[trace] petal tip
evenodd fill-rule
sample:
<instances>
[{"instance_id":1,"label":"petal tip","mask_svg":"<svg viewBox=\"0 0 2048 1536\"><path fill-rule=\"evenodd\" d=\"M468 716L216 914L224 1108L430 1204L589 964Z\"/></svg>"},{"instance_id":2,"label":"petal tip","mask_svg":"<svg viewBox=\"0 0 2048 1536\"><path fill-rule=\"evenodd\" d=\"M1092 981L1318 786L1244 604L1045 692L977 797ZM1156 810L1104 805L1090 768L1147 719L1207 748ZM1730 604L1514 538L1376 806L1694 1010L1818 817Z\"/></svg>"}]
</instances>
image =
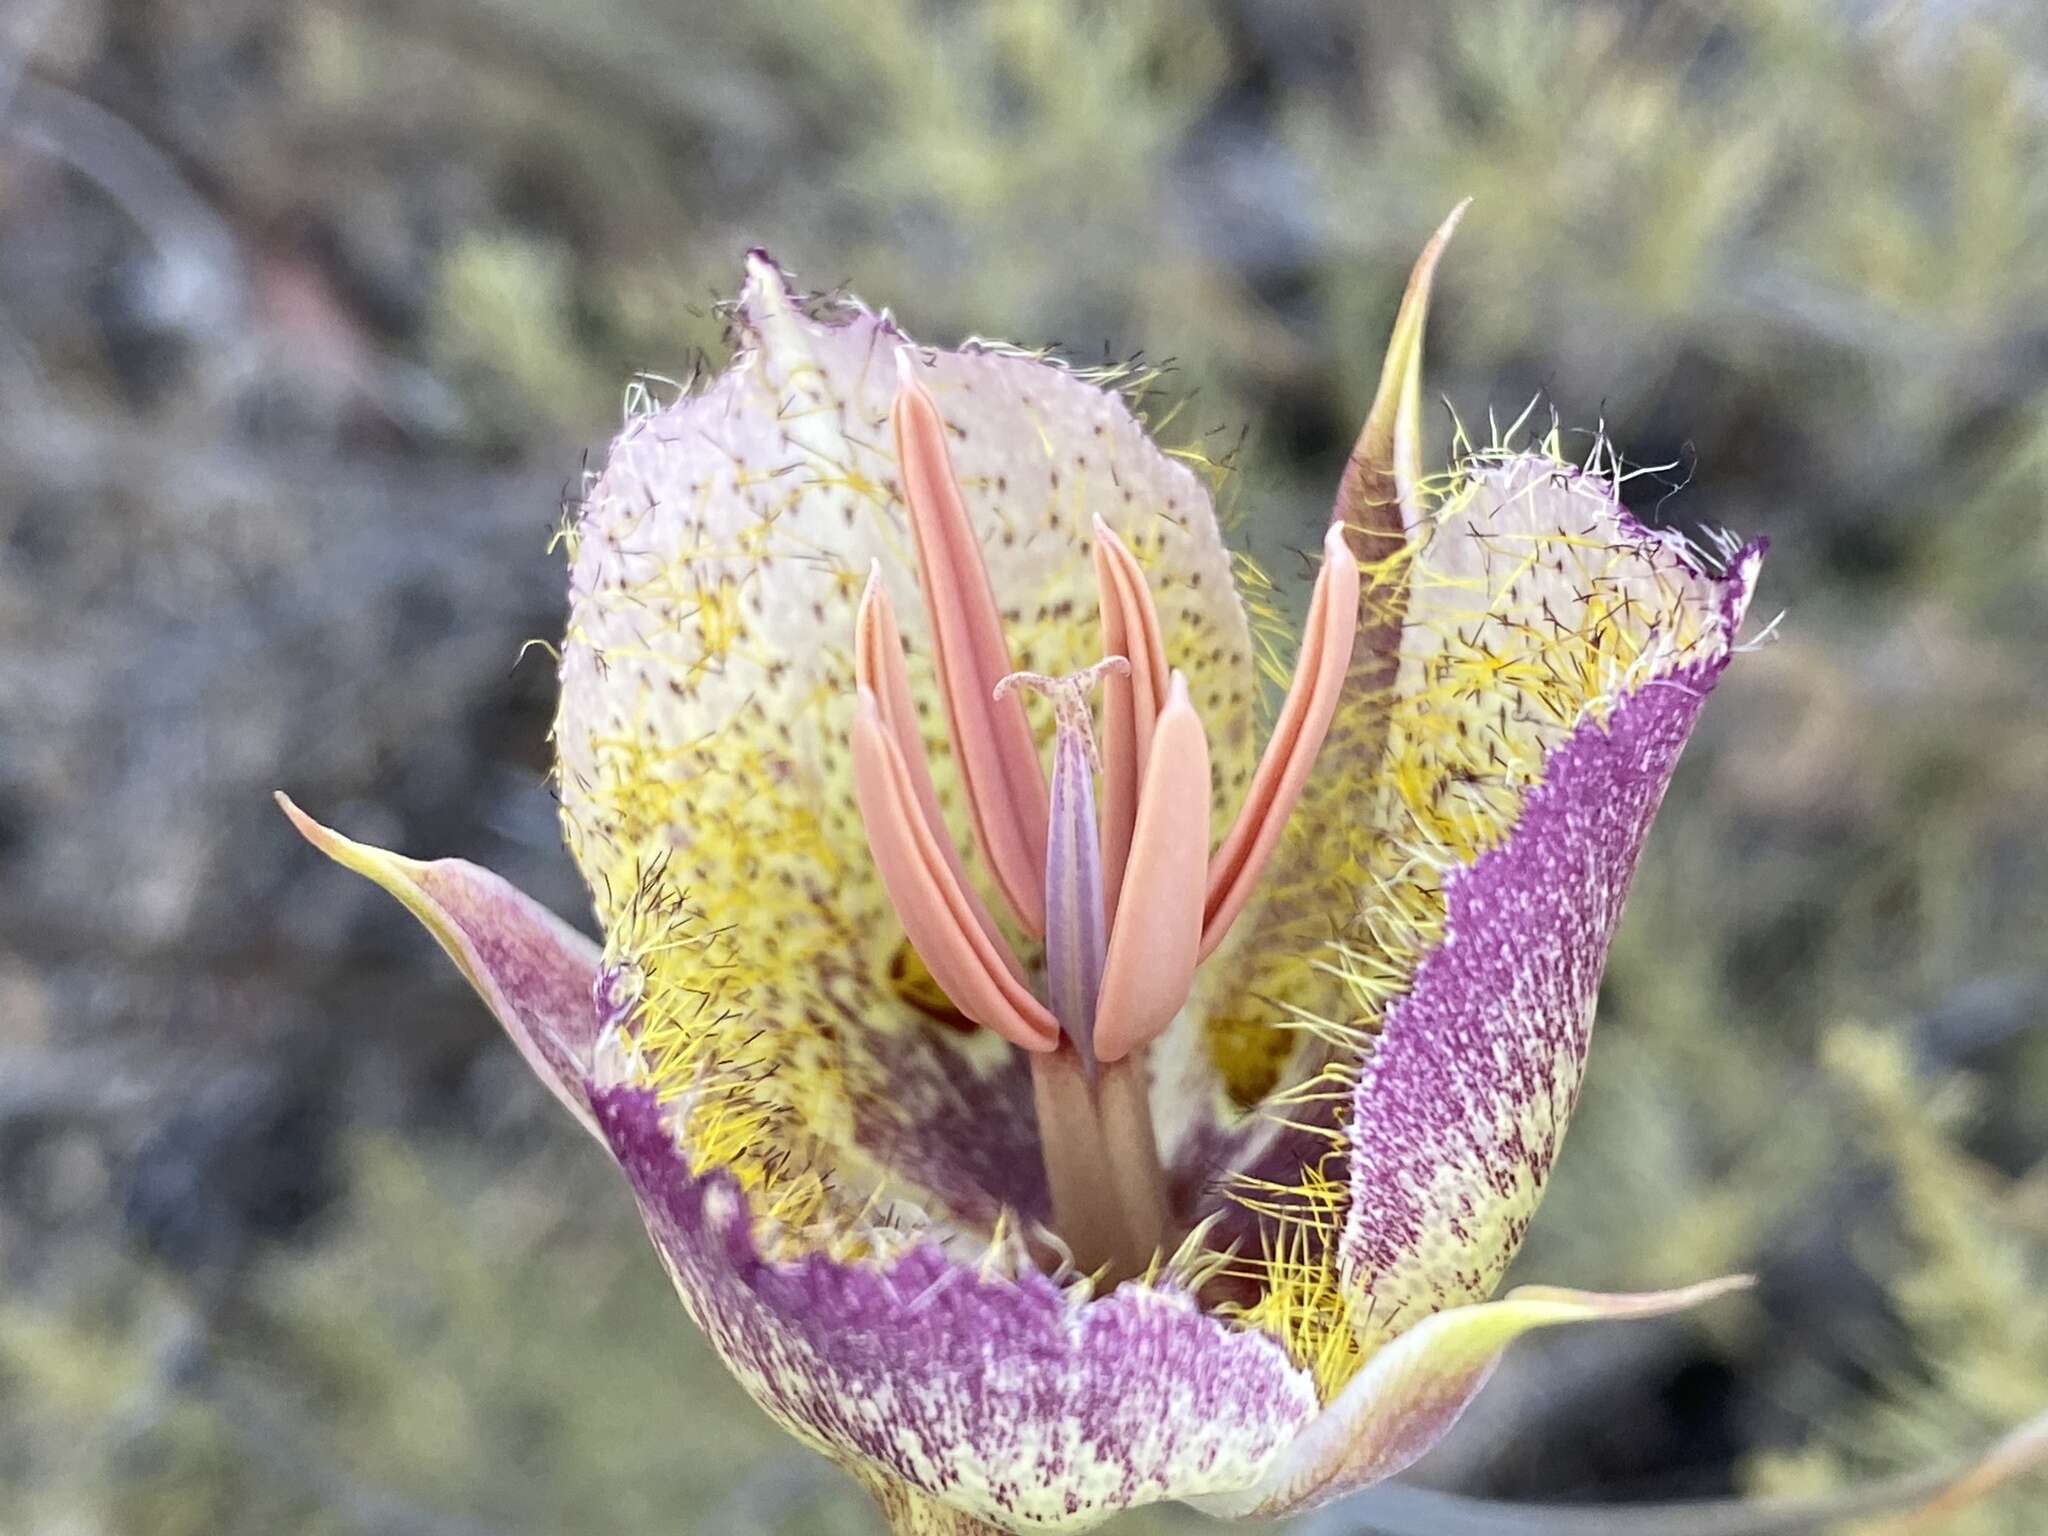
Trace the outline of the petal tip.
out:
<instances>
[{"instance_id":1,"label":"petal tip","mask_svg":"<svg viewBox=\"0 0 2048 1536\"><path fill-rule=\"evenodd\" d=\"M906 342L896 346L893 351L900 398L903 393L924 393L924 388L918 374L918 361L915 347Z\"/></svg>"},{"instance_id":2,"label":"petal tip","mask_svg":"<svg viewBox=\"0 0 2048 1536\"><path fill-rule=\"evenodd\" d=\"M1732 645L1746 615L1761 573L1761 568L1770 547L1768 538L1757 537L1738 551L1724 586L1723 607L1728 641Z\"/></svg>"},{"instance_id":3,"label":"petal tip","mask_svg":"<svg viewBox=\"0 0 2048 1536\"><path fill-rule=\"evenodd\" d=\"M1657 1317L1691 1309L1755 1287L1756 1276L1739 1272L1668 1290L1642 1293L1597 1293L1562 1287L1524 1284L1505 1293L1504 1302L1559 1308L1589 1320L1622 1320Z\"/></svg>"},{"instance_id":4,"label":"petal tip","mask_svg":"<svg viewBox=\"0 0 2048 1536\"><path fill-rule=\"evenodd\" d=\"M743 261L745 277L740 300L742 311L750 311L756 307L767 313L780 313L789 307L791 291L790 274L767 250L754 246L746 252Z\"/></svg>"},{"instance_id":5,"label":"petal tip","mask_svg":"<svg viewBox=\"0 0 2048 1536\"><path fill-rule=\"evenodd\" d=\"M316 847L320 845L322 835L326 830L299 807L284 790L273 790L273 800L298 832Z\"/></svg>"}]
</instances>

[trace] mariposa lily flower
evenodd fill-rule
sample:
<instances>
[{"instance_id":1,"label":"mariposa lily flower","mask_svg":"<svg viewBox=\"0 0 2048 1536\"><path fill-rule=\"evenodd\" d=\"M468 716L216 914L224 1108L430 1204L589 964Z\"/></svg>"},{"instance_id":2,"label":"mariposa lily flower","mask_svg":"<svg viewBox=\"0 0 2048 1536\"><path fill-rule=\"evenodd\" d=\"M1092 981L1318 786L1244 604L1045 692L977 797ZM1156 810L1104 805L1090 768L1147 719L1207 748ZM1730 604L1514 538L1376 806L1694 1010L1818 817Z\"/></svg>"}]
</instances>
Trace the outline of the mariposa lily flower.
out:
<instances>
[{"instance_id":1,"label":"mariposa lily flower","mask_svg":"<svg viewBox=\"0 0 2048 1536\"><path fill-rule=\"evenodd\" d=\"M1733 650L1762 546L1703 552L1628 515L1612 478L1545 445L1477 449L1425 479L1418 429L1423 318L1448 222L1420 259L1396 323L1378 395L1336 498L1289 684L1270 720L1261 703L1286 641L1263 578L1226 549L1199 466L1156 445L1116 383L995 345L915 346L885 313L799 297L765 255L749 259L732 366L707 387L628 422L574 522L557 736L563 826L597 904L602 950L485 870L369 849L290 812L314 843L404 900L452 955L545 1082L620 1163L683 1302L735 1374L776 1420L865 1481L902 1532L1082 1530L1123 1507L1175 1498L1227 1517L1297 1510L1392 1475L1444 1434L1516 1335L1557 1322L1663 1314L1717 1296L1729 1282L1634 1297L1528 1287L1491 1299L1535 1209L1577 1096L1604 960L1644 838L1686 737Z\"/></svg>"}]
</instances>

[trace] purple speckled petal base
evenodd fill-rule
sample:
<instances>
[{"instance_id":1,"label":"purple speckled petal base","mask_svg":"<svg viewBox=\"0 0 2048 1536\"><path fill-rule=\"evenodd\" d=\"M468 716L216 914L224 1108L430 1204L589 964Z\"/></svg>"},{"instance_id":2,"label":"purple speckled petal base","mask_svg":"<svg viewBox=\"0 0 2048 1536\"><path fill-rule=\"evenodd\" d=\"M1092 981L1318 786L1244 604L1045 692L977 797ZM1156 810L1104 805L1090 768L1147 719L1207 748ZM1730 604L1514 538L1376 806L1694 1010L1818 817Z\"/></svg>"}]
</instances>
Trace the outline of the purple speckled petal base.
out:
<instances>
[{"instance_id":1,"label":"purple speckled petal base","mask_svg":"<svg viewBox=\"0 0 2048 1536\"><path fill-rule=\"evenodd\" d=\"M599 1125L632 1184L649 1231L688 1308L737 1377L780 1423L836 1460L867 1467L931 1499L1010 1531L1079 1531L1129 1505L1231 1490L1251 1484L1318 1410L1312 1384L1271 1341L1206 1318L1182 1293L1127 1285L1106 1298L1078 1306L1040 1275L994 1279L927 1246L878 1262L840 1262L819 1254L783 1264L764 1260L756 1247L747 1199L727 1173L692 1175L653 1097L640 1089L593 1087L590 1094Z\"/></svg>"}]
</instances>

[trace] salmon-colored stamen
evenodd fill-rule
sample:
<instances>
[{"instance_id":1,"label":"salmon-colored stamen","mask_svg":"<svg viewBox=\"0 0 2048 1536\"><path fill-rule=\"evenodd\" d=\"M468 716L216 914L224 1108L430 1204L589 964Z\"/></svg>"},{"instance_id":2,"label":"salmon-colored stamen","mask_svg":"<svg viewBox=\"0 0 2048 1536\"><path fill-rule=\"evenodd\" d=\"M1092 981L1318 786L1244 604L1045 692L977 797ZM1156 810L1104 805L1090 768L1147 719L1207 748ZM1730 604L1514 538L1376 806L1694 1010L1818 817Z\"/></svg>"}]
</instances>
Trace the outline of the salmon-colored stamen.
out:
<instances>
[{"instance_id":1,"label":"salmon-colored stamen","mask_svg":"<svg viewBox=\"0 0 2048 1536\"><path fill-rule=\"evenodd\" d=\"M899 387L891 414L923 591L932 622L934 658L948 712L956 760L978 842L999 887L1021 925L1035 937L1043 932L1042 862L1049 810L1046 778L1020 701L995 698L996 683L1015 670L987 571L952 468L944 423L935 401L916 376L912 352L898 349Z\"/></svg>"},{"instance_id":2,"label":"salmon-colored stamen","mask_svg":"<svg viewBox=\"0 0 2048 1536\"><path fill-rule=\"evenodd\" d=\"M1093 1040L1097 1058L1111 1063L1162 1033L1185 1004L1191 991L1203 933L1210 767L1206 733L1190 702L1184 675L1173 672L1166 703L1154 725L1125 877L1124 900L1114 923L1099 995Z\"/></svg>"},{"instance_id":3,"label":"salmon-colored stamen","mask_svg":"<svg viewBox=\"0 0 2048 1536\"><path fill-rule=\"evenodd\" d=\"M1127 658L1129 675L1108 681L1103 710L1102 861L1105 874L1106 912L1114 920L1125 873L1155 721L1166 705L1168 672L1160 622L1141 568L1126 546L1099 516L1094 520L1094 557L1105 655Z\"/></svg>"},{"instance_id":4,"label":"salmon-colored stamen","mask_svg":"<svg viewBox=\"0 0 2048 1536\"><path fill-rule=\"evenodd\" d=\"M893 606L882 586L878 561L873 565L856 617L855 675L857 686L874 694L883 725L895 743L908 773L917 804L957 883L965 890L968 885L967 872L948 832L932 779L905 668L902 641ZM996 926L977 900L976 906L991 938L1000 942Z\"/></svg>"},{"instance_id":5,"label":"salmon-colored stamen","mask_svg":"<svg viewBox=\"0 0 2048 1536\"><path fill-rule=\"evenodd\" d=\"M1324 539L1324 562L1315 587L1293 681L1238 818L1208 865L1207 900L1199 954L1204 960L1218 946L1251 894L1296 802L1335 713L1356 637L1360 579L1342 524L1333 524Z\"/></svg>"},{"instance_id":6,"label":"salmon-colored stamen","mask_svg":"<svg viewBox=\"0 0 2048 1536\"><path fill-rule=\"evenodd\" d=\"M1058 1023L1030 989L1008 948L993 933L993 924L973 891L959 880L921 806L901 744L885 720L875 691L861 688L852 735L857 798L877 869L906 933L938 985L964 1014L1020 1047L1036 1052L1051 1051L1059 1042Z\"/></svg>"}]
</instances>

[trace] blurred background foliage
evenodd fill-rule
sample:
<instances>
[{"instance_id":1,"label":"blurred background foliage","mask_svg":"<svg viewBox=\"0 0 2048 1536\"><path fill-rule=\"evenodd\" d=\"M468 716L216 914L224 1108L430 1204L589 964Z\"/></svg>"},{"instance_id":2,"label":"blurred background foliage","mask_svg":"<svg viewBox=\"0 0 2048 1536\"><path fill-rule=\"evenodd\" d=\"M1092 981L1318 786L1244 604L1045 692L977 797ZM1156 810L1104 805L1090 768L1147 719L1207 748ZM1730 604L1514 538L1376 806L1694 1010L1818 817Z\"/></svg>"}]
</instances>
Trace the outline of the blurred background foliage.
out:
<instances>
[{"instance_id":1,"label":"blurred background foliage","mask_svg":"<svg viewBox=\"0 0 2048 1536\"><path fill-rule=\"evenodd\" d=\"M1754 1268L1759 1292L1690 1324L1571 1335L1524 1347L1425 1479L1503 1495L1608 1499L1816 1487L1972 1447L2048 1398L2048 667L2048 14L2029 0L1479 0L1457 5L1076 0L17 0L0 14L0 1415L0 1529L30 1533L873 1532L865 1506L746 1405L686 1325L613 1181L399 909L298 846L265 798L277 784L357 836L490 864L567 914L585 914L544 782L551 671L519 645L560 628L557 503L618 421L623 381L716 365L740 252L761 243L817 287L850 286L937 342L988 332L1076 356L1172 356L1181 423L1233 458L1240 536L1292 576L1366 404L1406 263L1453 201L1478 199L1447 261L1430 345L1436 443L1525 407L1618 441L1645 516L1773 538L1761 610L1789 617L1727 680L1670 796L1613 960L1589 1092L1522 1274L1624 1288ZM1964 1536L2033 1536L2048 1500L2036 1485L1952 1523ZM1190 1530L1194 1516L1151 1511L1120 1530Z\"/></svg>"}]
</instances>

